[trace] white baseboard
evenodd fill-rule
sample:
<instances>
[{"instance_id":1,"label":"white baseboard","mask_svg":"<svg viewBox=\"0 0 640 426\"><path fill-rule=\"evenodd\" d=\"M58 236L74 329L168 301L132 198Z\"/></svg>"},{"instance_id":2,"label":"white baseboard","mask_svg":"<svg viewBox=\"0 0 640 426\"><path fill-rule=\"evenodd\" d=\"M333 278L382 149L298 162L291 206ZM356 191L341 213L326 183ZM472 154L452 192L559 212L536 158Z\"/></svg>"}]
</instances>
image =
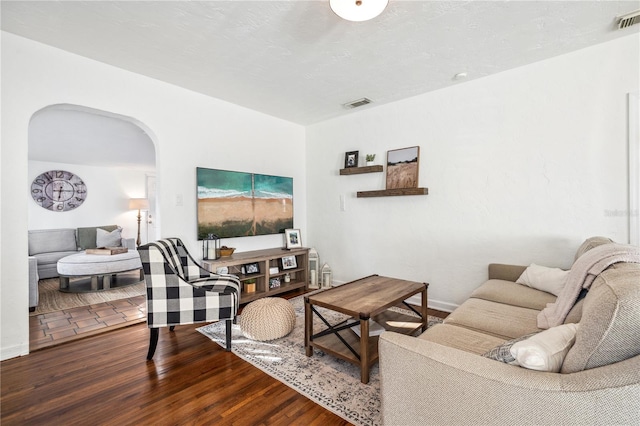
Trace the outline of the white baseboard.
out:
<instances>
[{"instance_id":1,"label":"white baseboard","mask_svg":"<svg viewBox=\"0 0 640 426\"><path fill-rule=\"evenodd\" d=\"M428 308L440 311L447 312L453 312L459 305L441 301L430 299L429 298L427 304ZM406 302L411 304L420 306L421 302L421 298L420 295L415 295L406 300Z\"/></svg>"},{"instance_id":2,"label":"white baseboard","mask_svg":"<svg viewBox=\"0 0 640 426\"><path fill-rule=\"evenodd\" d=\"M21 356L29 355L28 344L26 345L18 345L2 348L0 358L1 361Z\"/></svg>"}]
</instances>

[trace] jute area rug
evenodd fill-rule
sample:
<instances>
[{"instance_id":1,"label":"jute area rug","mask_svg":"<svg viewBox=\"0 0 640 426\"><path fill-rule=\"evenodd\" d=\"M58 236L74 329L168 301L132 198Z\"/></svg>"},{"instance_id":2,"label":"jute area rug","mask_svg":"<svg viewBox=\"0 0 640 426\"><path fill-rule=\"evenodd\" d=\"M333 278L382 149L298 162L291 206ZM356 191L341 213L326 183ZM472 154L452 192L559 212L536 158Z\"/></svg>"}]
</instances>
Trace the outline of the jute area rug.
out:
<instances>
[{"instance_id":1,"label":"jute area rug","mask_svg":"<svg viewBox=\"0 0 640 426\"><path fill-rule=\"evenodd\" d=\"M120 288L94 292L74 293L67 293L59 291L59 279L57 278L39 280L39 301L35 311L30 313L30 316L38 315L63 310L86 306L144 295L146 291L144 282ZM70 279L71 286L75 279ZM139 274L135 270L134 274Z\"/></svg>"},{"instance_id":2,"label":"jute area rug","mask_svg":"<svg viewBox=\"0 0 640 426\"><path fill-rule=\"evenodd\" d=\"M359 367L315 349L312 357L306 357L304 347L304 308L303 295L289 300L296 311L296 324L293 331L283 338L267 342L260 342L248 339L243 336L238 323L232 327L232 352L293 389L346 420L356 425L381 425L380 402L380 385L378 363L370 369L370 380L368 384L361 384ZM199 331L224 348L225 345L225 327L223 321L198 328ZM318 307L320 312L332 325L349 318L345 315ZM321 321L314 314L314 332L325 328ZM439 318L429 316L429 326L441 322Z\"/></svg>"}]
</instances>

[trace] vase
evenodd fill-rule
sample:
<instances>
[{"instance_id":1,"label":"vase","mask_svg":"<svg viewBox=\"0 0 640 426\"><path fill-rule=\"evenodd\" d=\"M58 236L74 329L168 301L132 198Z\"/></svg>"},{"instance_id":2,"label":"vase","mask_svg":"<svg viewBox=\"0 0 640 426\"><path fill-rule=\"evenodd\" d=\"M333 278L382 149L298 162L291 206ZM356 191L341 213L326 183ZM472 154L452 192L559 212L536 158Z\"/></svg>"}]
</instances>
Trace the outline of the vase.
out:
<instances>
[{"instance_id":1,"label":"vase","mask_svg":"<svg viewBox=\"0 0 640 426\"><path fill-rule=\"evenodd\" d=\"M366 164L366 166L371 166L375 165L375 162L373 161L367 161Z\"/></svg>"}]
</instances>

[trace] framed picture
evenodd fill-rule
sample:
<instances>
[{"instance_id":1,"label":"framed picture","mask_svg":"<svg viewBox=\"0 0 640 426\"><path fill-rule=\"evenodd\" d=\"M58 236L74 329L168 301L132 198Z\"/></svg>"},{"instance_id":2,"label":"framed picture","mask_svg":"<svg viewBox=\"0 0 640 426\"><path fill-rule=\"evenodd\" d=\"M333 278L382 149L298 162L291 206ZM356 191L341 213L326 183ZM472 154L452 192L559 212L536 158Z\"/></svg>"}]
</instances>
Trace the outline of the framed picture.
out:
<instances>
[{"instance_id":1,"label":"framed picture","mask_svg":"<svg viewBox=\"0 0 640 426\"><path fill-rule=\"evenodd\" d=\"M259 264L258 262L253 262L255 263L251 263L243 265L243 269L244 269L243 273L246 275L256 274L260 273Z\"/></svg>"},{"instance_id":2,"label":"framed picture","mask_svg":"<svg viewBox=\"0 0 640 426\"><path fill-rule=\"evenodd\" d=\"M286 248L289 249L293 248L302 247L300 231L299 229L285 229Z\"/></svg>"},{"instance_id":3,"label":"framed picture","mask_svg":"<svg viewBox=\"0 0 640 426\"><path fill-rule=\"evenodd\" d=\"M271 274L275 274L279 273L279 268L276 266L272 267L269 268L269 273Z\"/></svg>"},{"instance_id":4,"label":"framed picture","mask_svg":"<svg viewBox=\"0 0 640 426\"><path fill-rule=\"evenodd\" d=\"M353 151L349 152L345 152L345 163L344 167L347 168L357 167L358 165L358 159L359 151Z\"/></svg>"},{"instance_id":5,"label":"framed picture","mask_svg":"<svg viewBox=\"0 0 640 426\"><path fill-rule=\"evenodd\" d=\"M290 256L285 256L281 259L282 263L282 269L285 270L297 268L297 262L295 254Z\"/></svg>"},{"instance_id":6,"label":"framed picture","mask_svg":"<svg viewBox=\"0 0 640 426\"><path fill-rule=\"evenodd\" d=\"M279 276L274 278L270 278L269 281L269 288L271 289L280 287L281 283Z\"/></svg>"},{"instance_id":7,"label":"framed picture","mask_svg":"<svg viewBox=\"0 0 640 426\"><path fill-rule=\"evenodd\" d=\"M387 166L386 189L417 188L418 186L419 158L419 146L388 151L387 156Z\"/></svg>"}]
</instances>

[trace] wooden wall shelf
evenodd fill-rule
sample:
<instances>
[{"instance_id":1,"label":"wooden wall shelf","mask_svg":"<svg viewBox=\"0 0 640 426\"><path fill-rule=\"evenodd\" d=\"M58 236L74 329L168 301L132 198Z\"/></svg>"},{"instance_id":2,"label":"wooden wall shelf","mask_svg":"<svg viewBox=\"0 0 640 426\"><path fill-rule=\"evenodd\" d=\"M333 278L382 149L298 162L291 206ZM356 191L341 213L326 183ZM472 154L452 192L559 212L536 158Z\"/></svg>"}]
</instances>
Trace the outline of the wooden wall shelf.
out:
<instances>
[{"instance_id":1,"label":"wooden wall shelf","mask_svg":"<svg viewBox=\"0 0 640 426\"><path fill-rule=\"evenodd\" d=\"M428 195L428 188L402 188L400 189L381 190L365 191L361 191L357 192L357 198L373 197L396 196L419 195Z\"/></svg>"},{"instance_id":2,"label":"wooden wall shelf","mask_svg":"<svg viewBox=\"0 0 640 426\"><path fill-rule=\"evenodd\" d=\"M383 165L374 165L372 166L357 167L345 168L340 170L340 175L352 175L357 174L370 173L383 172Z\"/></svg>"}]
</instances>

